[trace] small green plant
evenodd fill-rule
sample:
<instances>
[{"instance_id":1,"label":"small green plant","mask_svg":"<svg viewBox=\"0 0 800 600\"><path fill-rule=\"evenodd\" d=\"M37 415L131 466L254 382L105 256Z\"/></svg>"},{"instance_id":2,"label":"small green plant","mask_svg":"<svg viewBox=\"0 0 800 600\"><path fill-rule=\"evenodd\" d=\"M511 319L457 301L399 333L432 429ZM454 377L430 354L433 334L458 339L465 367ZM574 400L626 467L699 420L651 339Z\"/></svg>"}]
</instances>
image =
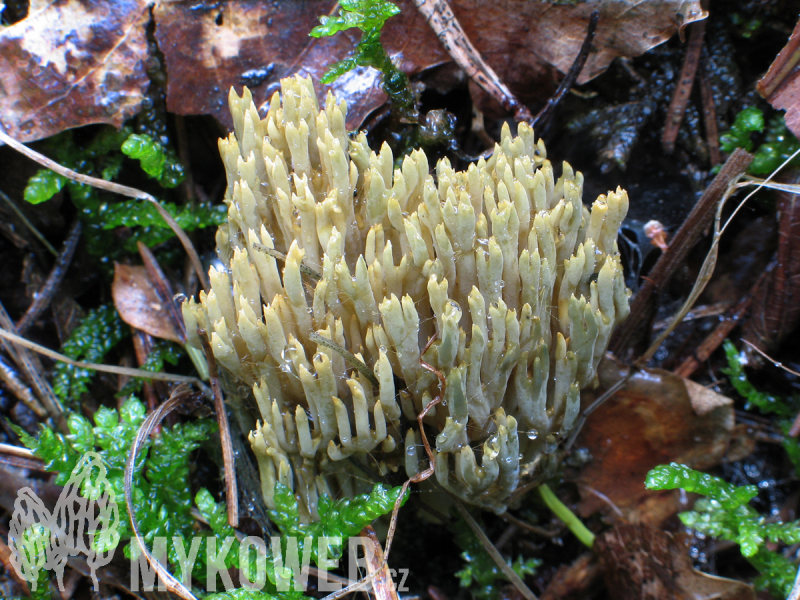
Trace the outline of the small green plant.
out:
<instances>
[{"instance_id":1,"label":"small green plant","mask_svg":"<svg viewBox=\"0 0 800 600\"><path fill-rule=\"evenodd\" d=\"M756 408L765 414L774 414L778 417L775 424L784 432L783 446L795 468L796 474L800 476L800 441L788 435L794 419L800 408L800 399L795 397L789 398L781 398L758 390L748 379L744 369L746 361L743 353L739 352L730 340L725 340L723 346L729 366L721 371L728 376L732 386L746 401L745 408L749 410Z\"/></svg>"},{"instance_id":2,"label":"small green plant","mask_svg":"<svg viewBox=\"0 0 800 600\"><path fill-rule=\"evenodd\" d=\"M753 485L736 487L719 478L693 470L683 465L673 463L669 465L660 465L648 473L645 484L648 489L657 490L682 488L688 492L697 493L707 496L695 502L694 510L682 513L678 516L685 525L705 534L739 544L742 555L761 573L756 580L757 588L768 590L773 596L782 598L788 595L792 587L796 573L796 566L783 555L767 548L766 542L792 544L800 543L800 520L789 523L771 523L748 504L757 495L758 489Z\"/></svg>"},{"instance_id":3,"label":"small green plant","mask_svg":"<svg viewBox=\"0 0 800 600\"><path fill-rule=\"evenodd\" d=\"M129 334L128 329L121 320L113 305L109 304L90 311L75 328L61 348L62 353L72 359L95 363L101 362L108 352ZM56 366L52 384L54 392L65 406L74 408L79 405L81 396L87 391L95 372L59 362Z\"/></svg>"},{"instance_id":4,"label":"small green plant","mask_svg":"<svg viewBox=\"0 0 800 600\"><path fill-rule=\"evenodd\" d=\"M362 31L361 39L351 56L332 65L320 81L325 84L331 83L346 73L360 66L372 67L380 71L383 76L382 88L391 99L392 104L402 117L410 121L415 121L418 117L414 95L410 88L407 76L394 64L380 40L382 29L388 19L400 13L400 9L394 4L386 0L341 0L339 14L335 16L320 16L320 24L309 33L315 38L331 36L341 31L355 27Z\"/></svg>"},{"instance_id":5,"label":"small green plant","mask_svg":"<svg viewBox=\"0 0 800 600\"><path fill-rule=\"evenodd\" d=\"M144 370L155 372L160 372L164 370L165 362L173 366L177 365L179 360L185 353L183 349L175 343L165 340L154 338L154 343L145 361L140 368ZM119 397L125 397L130 395L140 393L144 380L140 378L131 378L120 391L117 395Z\"/></svg>"},{"instance_id":6,"label":"small green plant","mask_svg":"<svg viewBox=\"0 0 800 600\"><path fill-rule=\"evenodd\" d=\"M145 540L151 541L155 536L187 536L193 531L194 521L191 515L192 498L188 480L191 454L211 433L217 425L208 419L163 429L160 436L144 445L152 450L149 455L141 453L133 488L134 510ZM89 451L97 451L107 469L107 478L120 510L119 542L130 541L132 533L128 516L128 508L124 503L124 486L123 481L125 466L132 443L145 417L145 406L137 398L129 398L118 411L102 407L95 412L93 425L88 419L74 413L68 416L69 435L61 434L43 426L37 439L17 429L24 444L43 460L48 471L58 473L54 483L64 486L81 457ZM81 495L88 499L96 491L91 482L85 482L80 491ZM130 546L125 546L126 555L130 556Z\"/></svg>"},{"instance_id":7,"label":"small green plant","mask_svg":"<svg viewBox=\"0 0 800 600\"><path fill-rule=\"evenodd\" d=\"M498 599L501 585L508 583L508 579L490 556L478 538L462 518L455 523L455 541L463 551L461 556L465 563L463 568L456 573L461 587L470 589L476 600L493 600ZM521 578L535 573L542 561L534 558L524 559L519 555L512 563L509 558L507 562Z\"/></svg>"},{"instance_id":8,"label":"small green plant","mask_svg":"<svg viewBox=\"0 0 800 600\"><path fill-rule=\"evenodd\" d=\"M318 505L319 521L306 524L300 522L297 499L288 487L278 482L275 489L276 510L270 511L270 517L284 535L297 538L298 548L302 554L307 537L312 542L311 559L318 564L319 539L327 540L327 555L329 559L338 560L341 556L347 539L356 535L365 527L379 517L390 513L403 487L387 488L380 484L376 484L370 493L333 501L326 494L319 497ZM339 538L339 543L333 543L334 538Z\"/></svg>"},{"instance_id":9,"label":"small green plant","mask_svg":"<svg viewBox=\"0 0 800 600\"><path fill-rule=\"evenodd\" d=\"M192 571L193 579L205 583L208 538L216 537L216 548L222 548L227 540L234 540L223 560L227 568L239 568L249 582L266 576L264 593L240 589L207 596L219 600L262 600L266 599L303 600L303 593L295 590L293 571L285 566L277 573L270 548L266 548L266 561L261 560L261 573L256 547L250 546L249 560L240 565L240 546L235 532L228 524L225 503L216 503L210 492L202 488L192 499L189 481L191 453L215 430L216 424L206 419L163 429L159 436L149 440L139 454L133 488L133 509L144 540L150 546L156 538L181 539L185 548L190 548L192 537L202 537ZM16 428L24 444L45 462L46 470L57 473L55 483L64 485L81 457L88 451L97 451L107 469L107 483L84 482L79 493L87 499L98 495L97 485L109 485L120 508L118 535L110 544L108 538L98 536L94 543L97 551L110 551L125 541L124 554L129 558L137 558L138 549L133 541L127 506L124 502L124 469L134 439L145 417L145 406L133 396L118 411L102 407L94 414L94 423L74 413L68 417L69 434L61 434L43 426L37 439ZM386 488L377 484L371 493L334 501L323 495L319 500L320 521L309 524L300 523L296 498L288 488L279 484L275 495L277 508L269 514L283 534L282 548L285 552L288 535L297 538L300 556L304 556L304 544L310 540L312 561L318 562L319 540L326 540L329 560L337 561L341 558L345 542L378 517L390 513L402 488ZM167 547L167 559L176 569L178 578L183 579L183 565L171 542ZM194 504L211 530L199 531L191 510ZM279 591L279 583L284 584L289 591ZM30 564L43 564L44 558ZM47 574L36 575L46 581Z\"/></svg>"},{"instance_id":10,"label":"small green plant","mask_svg":"<svg viewBox=\"0 0 800 600\"><path fill-rule=\"evenodd\" d=\"M170 239L175 234L150 203L137 200L120 200L91 186L71 181L48 169L42 169L30 178L24 192L25 200L35 205L49 200L65 187L85 226L84 234L89 252L107 261L120 254L121 250L135 253L138 240L151 248ZM171 149L166 148L148 136L133 134L129 127L118 131L110 127L103 127L89 143L79 144L74 133L68 130L49 139L45 143L50 155L61 164L78 172L111 181L118 176L123 165L126 155L139 161L145 173L165 188L175 187L184 179L184 170ZM185 231L219 225L225 220L226 210L223 203L215 206L202 204L179 207L171 202L162 202L165 208ZM108 231L119 227L130 227L132 234L121 248L118 239Z\"/></svg>"},{"instance_id":11,"label":"small green plant","mask_svg":"<svg viewBox=\"0 0 800 600\"><path fill-rule=\"evenodd\" d=\"M163 187L172 188L180 184L185 178L185 171L172 150L165 147L145 134L131 134L122 145L120 149L122 153L131 158L138 159L144 172L150 177L156 179Z\"/></svg>"},{"instance_id":12,"label":"small green plant","mask_svg":"<svg viewBox=\"0 0 800 600\"><path fill-rule=\"evenodd\" d=\"M800 148L800 142L786 127L784 118L782 114L776 114L770 119L763 137L763 141L753 152L754 144L752 137L754 133L760 133L765 131L765 120L763 112L755 107L748 107L740 112L736 117L730 131L720 136L720 148L725 152L730 153L738 147L754 154L754 159L747 171L753 175L767 175L771 173ZM800 164L800 159L796 158L791 164L795 165Z\"/></svg>"}]
</instances>

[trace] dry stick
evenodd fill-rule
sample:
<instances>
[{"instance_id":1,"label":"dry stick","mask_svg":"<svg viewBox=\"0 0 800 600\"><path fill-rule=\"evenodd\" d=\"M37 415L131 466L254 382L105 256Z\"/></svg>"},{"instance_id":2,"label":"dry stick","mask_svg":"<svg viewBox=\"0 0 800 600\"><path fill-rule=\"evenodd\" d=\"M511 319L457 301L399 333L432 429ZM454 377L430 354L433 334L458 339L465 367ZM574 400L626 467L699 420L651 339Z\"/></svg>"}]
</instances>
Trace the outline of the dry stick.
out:
<instances>
[{"instance_id":1,"label":"dry stick","mask_svg":"<svg viewBox=\"0 0 800 600\"><path fill-rule=\"evenodd\" d=\"M219 427L225 475L228 524L234 528L238 527L239 516L238 505L238 490L230 429L215 360L206 332L199 328L197 332L201 340L207 361L210 380Z\"/></svg>"},{"instance_id":2,"label":"dry stick","mask_svg":"<svg viewBox=\"0 0 800 600\"><path fill-rule=\"evenodd\" d=\"M675 143L691 93L703 46L703 41L705 33L706 20L691 23L688 45L680 76L668 109L666 121L662 137L662 145L666 154L670 154L674 151Z\"/></svg>"},{"instance_id":3,"label":"dry stick","mask_svg":"<svg viewBox=\"0 0 800 600\"><path fill-rule=\"evenodd\" d=\"M704 47L703 56L705 60L700 66L699 78L705 130L708 147L711 166L714 167L721 163L722 159L719 144L719 136L716 113L716 108L713 95L713 91L707 75L708 54Z\"/></svg>"},{"instance_id":4,"label":"dry stick","mask_svg":"<svg viewBox=\"0 0 800 600\"><path fill-rule=\"evenodd\" d=\"M508 564L479 525L458 499L455 499L455 506L462 517L480 540L485 548L503 573L527 600L538 600L536 596Z\"/></svg>"},{"instance_id":5,"label":"dry stick","mask_svg":"<svg viewBox=\"0 0 800 600\"><path fill-rule=\"evenodd\" d=\"M766 270L758 279L756 283L751 289L737 304L693 352L691 356L687 357L673 372L681 377L689 378L700 365L706 361L728 336L732 330L736 327L749 308L753 298L771 270Z\"/></svg>"},{"instance_id":6,"label":"dry stick","mask_svg":"<svg viewBox=\"0 0 800 600\"><path fill-rule=\"evenodd\" d=\"M630 340L644 325L652 295L667 282L676 269L682 264L686 257L713 219L714 208L727 189L730 183L743 175L754 158L742 149L737 149L729 158L704 193L673 238L667 251L663 253L642 285L631 303L629 318L622 323L613 336L609 349L616 355L621 356L628 346Z\"/></svg>"},{"instance_id":7,"label":"dry stick","mask_svg":"<svg viewBox=\"0 0 800 600\"><path fill-rule=\"evenodd\" d=\"M367 553L367 559L366 563L367 569L370 574L375 573L373 590L376 600L399 600L388 566L382 551L380 542L374 529L370 525L366 525L361 531L361 535L367 537L373 545Z\"/></svg>"},{"instance_id":8,"label":"dry stick","mask_svg":"<svg viewBox=\"0 0 800 600\"><path fill-rule=\"evenodd\" d=\"M58 257L58 253L55 248L51 245L43 235L38 231L27 217L10 197L0 190L0 196L9 206L30 231L54 257Z\"/></svg>"},{"instance_id":9,"label":"dry stick","mask_svg":"<svg viewBox=\"0 0 800 600\"><path fill-rule=\"evenodd\" d=\"M195 596L179 581L155 558L147 547L145 541L140 533L134 509L132 488L136 459L139 451L149 437L152 431L165 417L182 403L191 392L187 388L182 389L176 389L171 398L149 415L142 424L134 440L126 462L126 466L124 474L124 491L132 530L140 549L149 563L160 579L165 585L168 591L185 600L198 600Z\"/></svg>"},{"instance_id":10,"label":"dry stick","mask_svg":"<svg viewBox=\"0 0 800 600\"><path fill-rule=\"evenodd\" d=\"M28 380L36 392L38 398L50 415L54 418L59 429L64 432L68 431L67 423L63 413L63 409L58 399L55 395L50 385L41 374L41 366L37 358L29 352L27 348L14 345L3 339L2 335L15 329L14 324L1 302L0 305L0 337L3 348L14 361L19 369L24 372ZM18 338L15 334L8 334ZM23 342L28 342L20 337Z\"/></svg>"},{"instance_id":11,"label":"dry stick","mask_svg":"<svg viewBox=\"0 0 800 600\"><path fill-rule=\"evenodd\" d=\"M566 93L572 88L580 74L588 57L596 31L600 15L600 10L594 10L590 17L586 35L577 55L572 65L556 91L548 101L544 108L532 119L531 126L539 126L546 128L554 113L557 105Z\"/></svg>"},{"instance_id":12,"label":"dry stick","mask_svg":"<svg viewBox=\"0 0 800 600\"><path fill-rule=\"evenodd\" d=\"M72 359L60 353L30 341L4 329L0 328L0 337L17 346L32 350L38 353L58 361L80 368L146 379L151 379L174 382L196 384L208 396L208 389L203 382L196 377L173 374L104 364L90 363Z\"/></svg>"},{"instance_id":13,"label":"dry stick","mask_svg":"<svg viewBox=\"0 0 800 600\"><path fill-rule=\"evenodd\" d=\"M198 255L189 238L175 220L154 197L140 190L82 174L67 168L35 151L0 131L0 140L41 165L69 179L101 189L128 197L144 200L151 203L180 240L204 288L208 290L210 286Z\"/></svg>"},{"instance_id":14,"label":"dry stick","mask_svg":"<svg viewBox=\"0 0 800 600\"><path fill-rule=\"evenodd\" d=\"M40 418L46 418L48 413L33 393L21 379L15 369L10 365L0 355L0 378L8 389L13 393L15 397L21 401Z\"/></svg>"},{"instance_id":15,"label":"dry stick","mask_svg":"<svg viewBox=\"0 0 800 600\"><path fill-rule=\"evenodd\" d=\"M800 377L800 372L795 371L785 366L782 362L778 361L771 357L765 352L759 348L751 342L747 340L742 340L750 347L764 358L770 362L776 367L781 369L796 377Z\"/></svg>"},{"instance_id":16,"label":"dry stick","mask_svg":"<svg viewBox=\"0 0 800 600\"><path fill-rule=\"evenodd\" d=\"M384 555L387 562L396 528L397 516L401 504L411 483L418 483L427 479L435 472L435 458L425 433L423 420L431 408L442 402L446 389L446 381L442 373L426 362L422 358L438 336L434 335L429 340L421 352L419 362L420 366L435 375L439 382L439 393L431 402L427 404L417 416L418 423L422 440L429 462L428 468L418 473L403 483L401 492L394 504Z\"/></svg>"},{"instance_id":17,"label":"dry stick","mask_svg":"<svg viewBox=\"0 0 800 600\"><path fill-rule=\"evenodd\" d=\"M518 518L507 511L499 515L499 516L513 525L519 528L543 537L552 538L558 535L562 530L562 528L548 530L542 527L530 524Z\"/></svg>"},{"instance_id":18,"label":"dry stick","mask_svg":"<svg viewBox=\"0 0 800 600\"><path fill-rule=\"evenodd\" d=\"M458 65L482 88L500 103L505 109L514 114L515 120L530 122L532 117L527 107L519 101L503 83L491 67L486 64L467 36L446 0L414 0L415 5L434 31L444 47Z\"/></svg>"},{"instance_id":19,"label":"dry stick","mask_svg":"<svg viewBox=\"0 0 800 600\"><path fill-rule=\"evenodd\" d=\"M82 227L80 221L76 219L64 243L63 248L43 286L36 294L33 301L26 312L16 326L16 333L23 334L50 304L68 269L74 255L80 236Z\"/></svg>"}]
</instances>

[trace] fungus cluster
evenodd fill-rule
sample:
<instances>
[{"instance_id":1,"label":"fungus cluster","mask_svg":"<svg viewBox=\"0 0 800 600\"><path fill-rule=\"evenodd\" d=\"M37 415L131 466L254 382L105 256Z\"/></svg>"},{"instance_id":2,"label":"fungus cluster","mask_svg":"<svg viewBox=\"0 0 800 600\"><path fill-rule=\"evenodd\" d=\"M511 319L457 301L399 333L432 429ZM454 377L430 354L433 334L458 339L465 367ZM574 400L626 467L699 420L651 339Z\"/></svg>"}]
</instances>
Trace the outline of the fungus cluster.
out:
<instances>
[{"instance_id":1,"label":"fungus cluster","mask_svg":"<svg viewBox=\"0 0 800 600\"><path fill-rule=\"evenodd\" d=\"M310 79L283 79L281 93L273 96L267 116L261 120L246 88L241 98L231 91L229 101L236 132L219 143L227 174L228 223L217 232L217 249L223 266L210 269L211 290L182 305L191 344L201 348L197 328L207 331L214 356L234 383L251 389L260 414L249 440L259 461L264 500L271 508L277 480L293 488L305 518L315 519L319 494L354 494L367 473L383 474L401 469L411 476L424 467L416 415L439 394L438 377L421 367L420 358L442 373L446 381L443 402L428 413L426 426L435 439L435 478L441 486L467 502L502 513L521 476L531 473L573 425L579 412L579 389L592 384L613 327L628 315L628 298L616 243L617 231L628 209L627 193L619 189L595 200L590 212L581 202L583 177L565 162L557 180L542 143L523 122L514 138L506 125L492 156L458 172L443 158L432 173L422 149L405 156L398 169L389 146L371 152L363 132L352 139L345 130L346 105L329 94L322 112ZM432 336L436 339L422 358L421 351Z\"/></svg>"}]
</instances>

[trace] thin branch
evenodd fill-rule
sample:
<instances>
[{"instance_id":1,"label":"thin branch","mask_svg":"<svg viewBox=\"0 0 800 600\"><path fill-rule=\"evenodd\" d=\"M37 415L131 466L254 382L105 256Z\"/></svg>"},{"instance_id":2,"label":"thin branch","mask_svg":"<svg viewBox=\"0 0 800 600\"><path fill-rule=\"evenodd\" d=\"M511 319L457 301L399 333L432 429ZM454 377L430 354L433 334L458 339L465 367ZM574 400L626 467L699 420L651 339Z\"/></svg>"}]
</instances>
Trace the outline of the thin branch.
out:
<instances>
[{"instance_id":1,"label":"thin branch","mask_svg":"<svg viewBox=\"0 0 800 600\"><path fill-rule=\"evenodd\" d=\"M8 389L26 406L34 412L39 418L46 418L48 413L33 393L21 379L15 369L10 365L0 355L0 378Z\"/></svg>"},{"instance_id":2,"label":"thin branch","mask_svg":"<svg viewBox=\"0 0 800 600\"><path fill-rule=\"evenodd\" d=\"M506 561L479 525L458 499L455 499L455 506L459 513L479 539L498 567L509 580L523 596L527 600L538 600L537 596L528 587Z\"/></svg>"},{"instance_id":3,"label":"thin branch","mask_svg":"<svg viewBox=\"0 0 800 600\"><path fill-rule=\"evenodd\" d=\"M22 211L10 197L1 190L0 191L0 197L6 202L16 215L20 219L36 238L54 257L58 257L58 252L36 228Z\"/></svg>"},{"instance_id":4,"label":"thin branch","mask_svg":"<svg viewBox=\"0 0 800 600\"><path fill-rule=\"evenodd\" d=\"M144 200L151 203L180 240L204 288L208 290L210 286L198 254L188 237L169 212L152 196L143 191L82 174L67 168L28 147L0 131L0 140L41 165L63 176L75 181L101 189L128 197Z\"/></svg>"},{"instance_id":5,"label":"thin branch","mask_svg":"<svg viewBox=\"0 0 800 600\"><path fill-rule=\"evenodd\" d=\"M795 371L787 367L782 363L776 360L771 357L765 352L756 346L748 340L743 340L746 344L771 363L776 367L781 369L787 372L796 377L800 377L800 372Z\"/></svg>"},{"instance_id":6,"label":"thin branch","mask_svg":"<svg viewBox=\"0 0 800 600\"><path fill-rule=\"evenodd\" d=\"M238 489L234 461L234 456L229 424L219 379L216 362L205 331L198 329L198 334L201 340L207 361L210 381L217 415L223 458L225 477L228 524L234 528L238 527L239 516L238 511Z\"/></svg>"},{"instance_id":7,"label":"thin branch","mask_svg":"<svg viewBox=\"0 0 800 600\"><path fill-rule=\"evenodd\" d=\"M63 248L44 284L40 290L36 293L33 301L26 312L16 326L17 333L21 335L33 324L50 304L68 269L74 255L81 233L81 221L76 219L64 243Z\"/></svg>"},{"instance_id":8,"label":"thin branch","mask_svg":"<svg viewBox=\"0 0 800 600\"><path fill-rule=\"evenodd\" d=\"M168 414L181 405L190 393L188 388L179 389L175 390L171 398L149 415L142 424L134 440L127 458L124 476L124 491L132 530L141 551L160 579L165 585L168 591L185 600L198 600L195 596L179 581L155 558L147 547L139 529L134 507L132 487L137 455L149 437L152 431Z\"/></svg>"},{"instance_id":9,"label":"thin branch","mask_svg":"<svg viewBox=\"0 0 800 600\"><path fill-rule=\"evenodd\" d=\"M600 14L600 10L594 10L590 17L586 35L577 55L572 65L554 94L548 101L544 108L532 119L531 126L538 126L546 128L553 116L556 107L563 97L573 86L577 80L584 66L590 52L592 42L594 38L599 20Z\"/></svg>"},{"instance_id":10,"label":"thin branch","mask_svg":"<svg viewBox=\"0 0 800 600\"><path fill-rule=\"evenodd\" d=\"M36 392L37 396L49 413L55 420L57 427L63 432L67 432L68 428L63 409L51 386L42 373L43 369L37 356L31 353L27 348L15 345L4 339L2 334L15 330L15 325L0 301L0 343L6 352L13 360L19 369L24 373ZM28 342L23 337L19 339ZM17 338L16 334L10 334Z\"/></svg>"},{"instance_id":11,"label":"thin branch","mask_svg":"<svg viewBox=\"0 0 800 600\"><path fill-rule=\"evenodd\" d=\"M691 93L699 62L702 51L706 25L706 21L702 20L689 25L690 29L689 39L682 69L668 111L665 125L662 136L662 145L666 154L670 154L674 151L675 143Z\"/></svg>"},{"instance_id":12,"label":"thin branch","mask_svg":"<svg viewBox=\"0 0 800 600\"><path fill-rule=\"evenodd\" d=\"M491 67L486 64L467 36L446 0L414 0L415 5L431 27L448 53L470 78L501 104L505 109L514 114L515 120L530 122L532 117L527 107L519 101L500 79Z\"/></svg>"},{"instance_id":13,"label":"thin branch","mask_svg":"<svg viewBox=\"0 0 800 600\"><path fill-rule=\"evenodd\" d=\"M680 228L673 237L669 248L660 257L631 302L630 316L619 327L613 335L610 350L619 356L627 349L630 341L637 332L641 331L648 316L653 294L660 288L664 286L678 267L684 263L686 257L713 219L714 209L731 184L744 174L752 160L753 156L738 148L729 158L718 174L707 188Z\"/></svg>"},{"instance_id":14,"label":"thin branch","mask_svg":"<svg viewBox=\"0 0 800 600\"><path fill-rule=\"evenodd\" d=\"M118 366L94 363L89 363L72 359L60 353L35 343L15 334L0 328L0 337L16 345L21 346L58 361L80 368L146 379L153 379L174 382L195 384L205 391L209 389L197 377L180 375Z\"/></svg>"}]
</instances>

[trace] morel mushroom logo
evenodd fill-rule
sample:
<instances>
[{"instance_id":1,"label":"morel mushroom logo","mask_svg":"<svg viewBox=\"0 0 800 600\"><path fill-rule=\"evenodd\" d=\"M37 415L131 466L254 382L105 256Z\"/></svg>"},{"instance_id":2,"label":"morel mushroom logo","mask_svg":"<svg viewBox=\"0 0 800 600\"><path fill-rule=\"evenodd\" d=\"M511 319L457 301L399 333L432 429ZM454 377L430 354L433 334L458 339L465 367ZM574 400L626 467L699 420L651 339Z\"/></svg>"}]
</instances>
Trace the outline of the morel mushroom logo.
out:
<instances>
[{"instance_id":1,"label":"morel mushroom logo","mask_svg":"<svg viewBox=\"0 0 800 600\"><path fill-rule=\"evenodd\" d=\"M95 570L110 563L119 540L119 514L114 492L107 478L107 472L99 454L89 451L78 462L51 513L36 493L29 486L19 490L10 524L11 561L19 576L29 582L35 592L43 569L55 572L59 589L63 591L63 575L68 556L86 555L95 590L99 589Z\"/></svg>"}]
</instances>

